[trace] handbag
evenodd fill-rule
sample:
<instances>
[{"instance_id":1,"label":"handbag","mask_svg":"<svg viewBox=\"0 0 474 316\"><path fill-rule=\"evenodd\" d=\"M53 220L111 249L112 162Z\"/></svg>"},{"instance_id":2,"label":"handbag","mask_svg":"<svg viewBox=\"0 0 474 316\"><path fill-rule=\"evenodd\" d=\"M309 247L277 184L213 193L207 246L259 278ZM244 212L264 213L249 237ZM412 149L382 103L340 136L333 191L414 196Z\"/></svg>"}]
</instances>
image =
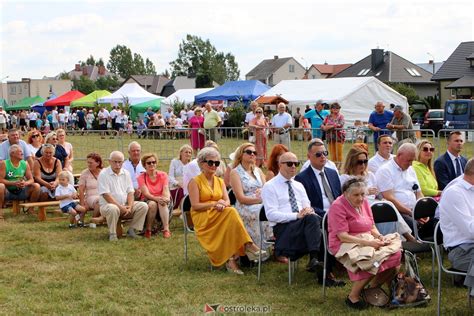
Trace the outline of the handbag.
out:
<instances>
[{"instance_id":1,"label":"handbag","mask_svg":"<svg viewBox=\"0 0 474 316\"><path fill-rule=\"evenodd\" d=\"M199 128L198 131L199 134L204 135L205 135L205 129L203 128Z\"/></svg>"},{"instance_id":2,"label":"handbag","mask_svg":"<svg viewBox=\"0 0 474 316\"><path fill-rule=\"evenodd\" d=\"M387 306L390 300L388 295L382 288L378 287L374 288L367 288L362 291L362 296L365 302L373 306L382 307Z\"/></svg>"}]
</instances>

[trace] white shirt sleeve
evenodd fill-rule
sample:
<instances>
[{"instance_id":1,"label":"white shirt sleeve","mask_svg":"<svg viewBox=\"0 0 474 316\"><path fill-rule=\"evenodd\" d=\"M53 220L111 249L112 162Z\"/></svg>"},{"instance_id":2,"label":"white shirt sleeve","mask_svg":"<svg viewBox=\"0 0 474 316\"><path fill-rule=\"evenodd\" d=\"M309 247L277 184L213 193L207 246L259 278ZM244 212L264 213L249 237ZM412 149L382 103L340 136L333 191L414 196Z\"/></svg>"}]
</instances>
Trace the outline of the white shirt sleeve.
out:
<instances>
[{"instance_id":1,"label":"white shirt sleeve","mask_svg":"<svg viewBox=\"0 0 474 316\"><path fill-rule=\"evenodd\" d=\"M376 173L376 180L377 186L380 192L383 192L391 190L394 188L393 183L394 183L392 178L391 177L390 170L387 168L380 168Z\"/></svg>"},{"instance_id":2,"label":"white shirt sleeve","mask_svg":"<svg viewBox=\"0 0 474 316\"><path fill-rule=\"evenodd\" d=\"M279 193L277 189L272 182L268 182L263 186L261 194L262 200L265 208L265 212L268 220L274 223L284 223L292 221L297 219L297 213L291 212L284 212L280 211L279 198Z\"/></svg>"}]
</instances>

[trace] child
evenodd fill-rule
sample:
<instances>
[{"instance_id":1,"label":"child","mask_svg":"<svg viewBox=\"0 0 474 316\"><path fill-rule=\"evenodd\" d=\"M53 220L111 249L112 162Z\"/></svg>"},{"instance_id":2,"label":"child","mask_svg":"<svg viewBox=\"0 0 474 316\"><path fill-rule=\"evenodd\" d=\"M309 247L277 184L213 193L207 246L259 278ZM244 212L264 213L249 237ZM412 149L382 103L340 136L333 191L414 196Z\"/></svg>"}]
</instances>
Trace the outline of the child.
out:
<instances>
[{"instance_id":1,"label":"child","mask_svg":"<svg viewBox=\"0 0 474 316\"><path fill-rule=\"evenodd\" d=\"M70 182L70 173L67 171L63 171L58 175L59 184L55 191L55 195L56 199L60 201L60 207L62 212L70 214L70 221L69 228L81 227L85 226L83 224L86 209L72 200L77 198L77 193L74 187Z\"/></svg>"},{"instance_id":2,"label":"child","mask_svg":"<svg viewBox=\"0 0 474 316\"><path fill-rule=\"evenodd\" d=\"M147 127L142 119L141 120L140 118L139 123L137 127L137 132L138 138L141 138L142 134L145 138L146 135L143 135L144 132Z\"/></svg>"},{"instance_id":3,"label":"child","mask_svg":"<svg viewBox=\"0 0 474 316\"><path fill-rule=\"evenodd\" d=\"M126 128L128 134L130 138L132 137L133 129L133 125L131 120L129 120L127 125Z\"/></svg>"}]
</instances>

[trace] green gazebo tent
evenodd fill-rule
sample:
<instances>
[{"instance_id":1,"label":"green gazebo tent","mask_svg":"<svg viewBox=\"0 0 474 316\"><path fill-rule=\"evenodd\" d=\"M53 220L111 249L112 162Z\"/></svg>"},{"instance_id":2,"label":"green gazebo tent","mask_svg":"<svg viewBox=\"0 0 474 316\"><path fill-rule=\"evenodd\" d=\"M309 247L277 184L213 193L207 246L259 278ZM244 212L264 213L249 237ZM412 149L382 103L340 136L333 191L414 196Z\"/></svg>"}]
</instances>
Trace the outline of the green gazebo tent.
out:
<instances>
[{"instance_id":1,"label":"green gazebo tent","mask_svg":"<svg viewBox=\"0 0 474 316\"><path fill-rule=\"evenodd\" d=\"M0 99L0 106L3 106L1 107L6 108L8 105L5 99L1 98Z\"/></svg>"},{"instance_id":2,"label":"green gazebo tent","mask_svg":"<svg viewBox=\"0 0 474 316\"><path fill-rule=\"evenodd\" d=\"M139 115L140 114L145 113L147 109L151 107L154 112L160 110L161 105L161 101L165 99L163 98L159 98L161 99L156 99L129 106L130 115L130 119L134 122Z\"/></svg>"},{"instance_id":3,"label":"green gazebo tent","mask_svg":"<svg viewBox=\"0 0 474 316\"><path fill-rule=\"evenodd\" d=\"M34 96L36 97L26 97L22 99L15 104L7 107L6 110L7 111L27 110L31 109L31 106L34 104L41 103L46 101L47 100L39 96Z\"/></svg>"},{"instance_id":4,"label":"green gazebo tent","mask_svg":"<svg viewBox=\"0 0 474 316\"><path fill-rule=\"evenodd\" d=\"M110 95L111 93L106 90L97 90L83 97L73 101L70 103L71 108L84 107L94 107L97 103L97 99Z\"/></svg>"}]
</instances>

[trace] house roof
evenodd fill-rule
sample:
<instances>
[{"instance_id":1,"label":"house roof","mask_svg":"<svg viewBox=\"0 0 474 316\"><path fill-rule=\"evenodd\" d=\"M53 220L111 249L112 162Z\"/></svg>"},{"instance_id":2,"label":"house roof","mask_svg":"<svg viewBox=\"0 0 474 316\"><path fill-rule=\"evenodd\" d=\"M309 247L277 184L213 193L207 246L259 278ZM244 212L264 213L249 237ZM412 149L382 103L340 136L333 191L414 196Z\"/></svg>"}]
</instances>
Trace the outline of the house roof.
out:
<instances>
[{"instance_id":1,"label":"house roof","mask_svg":"<svg viewBox=\"0 0 474 316\"><path fill-rule=\"evenodd\" d=\"M374 70L371 69L371 59L372 55L369 55L356 63L335 75L331 76L334 78L353 77L368 77L373 76L382 81L383 82L397 82L413 84L421 83L430 84L430 81L432 74L424 69L400 56L390 51L385 51L383 58L383 62ZM419 75L413 75L406 69L414 69ZM363 75L359 75L362 71Z\"/></svg>"},{"instance_id":2,"label":"house roof","mask_svg":"<svg viewBox=\"0 0 474 316\"><path fill-rule=\"evenodd\" d=\"M78 70L74 69L68 72L68 75L71 80L74 79L80 79L80 77L85 75L88 79L95 81L100 77L104 77L112 74L106 69L104 70L104 74L102 75L99 74L99 67L95 65L86 65L84 66L80 66L80 70ZM61 74L57 74L56 78L59 78ZM86 74L83 73L85 72Z\"/></svg>"},{"instance_id":3,"label":"house roof","mask_svg":"<svg viewBox=\"0 0 474 316\"><path fill-rule=\"evenodd\" d=\"M337 64L331 65L326 63L324 64L314 64L311 66L318 70L321 74L325 74L330 76L335 75L353 65L351 64Z\"/></svg>"},{"instance_id":4,"label":"house roof","mask_svg":"<svg viewBox=\"0 0 474 316\"><path fill-rule=\"evenodd\" d=\"M474 88L474 74L472 75L465 75L452 83L446 86L445 89L460 88Z\"/></svg>"},{"instance_id":5,"label":"house roof","mask_svg":"<svg viewBox=\"0 0 474 316\"><path fill-rule=\"evenodd\" d=\"M466 75L474 75L474 68L470 67L470 62L467 58L473 57L474 47L474 40L469 42L462 42L454 51L448 58L440 69L436 73L431 79L435 81L454 79L458 79Z\"/></svg>"},{"instance_id":6,"label":"house roof","mask_svg":"<svg viewBox=\"0 0 474 316\"><path fill-rule=\"evenodd\" d=\"M287 104L290 102L280 96L259 96L255 101L260 104L278 104L281 102Z\"/></svg>"},{"instance_id":7,"label":"house roof","mask_svg":"<svg viewBox=\"0 0 474 316\"><path fill-rule=\"evenodd\" d=\"M146 88L147 91L154 94L160 94L162 90L164 85L170 81L170 79L164 76L160 75L131 75L130 78L132 79L141 86Z\"/></svg>"},{"instance_id":8,"label":"house roof","mask_svg":"<svg viewBox=\"0 0 474 316\"><path fill-rule=\"evenodd\" d=\"M195 79L196 78L189 78L186 76L178 76L173 79L168 81L163 87L173 87L176 91L180 89L192 89L196 88Z\"/></svg>"},{"instance_id":9,"label":"house roof","mask_svg":"<svg viewBox=\"0 0 474 316\"><path fill-rule=\"evenodd\" d=\"M422 68L431 73L433 73L433 63L417 63L418 66ZM436 73L441 67L444 63L445 62L435 62L434 65L434 73Z\"/></svg>"},{"instance_id":10,"label":"house roof","mask_svg":"<svg viewBox=\"0 0 474 316\"><path fill-rule=\"evenodd\" d=\"M249 72L245 76L250 76L254 79L261 80L265 80L274 73L288 61L295 58L291 57L287 57L283 58L279 58L267 59L261 62Z\"/></svg>"}]
</instances>

